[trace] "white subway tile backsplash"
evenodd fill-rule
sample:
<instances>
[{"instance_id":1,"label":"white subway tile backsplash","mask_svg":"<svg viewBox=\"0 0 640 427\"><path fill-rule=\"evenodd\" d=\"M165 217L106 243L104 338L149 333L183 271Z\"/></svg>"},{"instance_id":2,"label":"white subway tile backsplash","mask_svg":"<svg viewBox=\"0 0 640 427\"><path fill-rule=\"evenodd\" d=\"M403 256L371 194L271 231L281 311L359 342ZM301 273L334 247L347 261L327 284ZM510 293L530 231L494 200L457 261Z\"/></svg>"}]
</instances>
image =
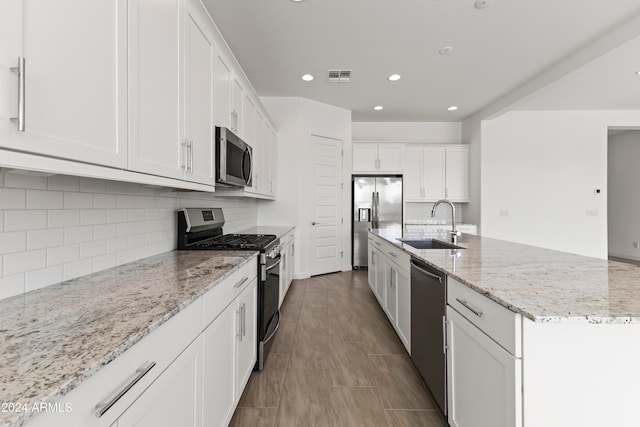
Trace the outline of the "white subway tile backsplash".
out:
<instances>
[{"instance_id":1,"label":"white subway tile backsplash","mask_svg":"<svg viewBox=\"0 0 640 427\"><path fill-rule=\"evenodd\" d=\"M81 259L90 258L107 254L106 253L106 240L101 240L97 241L93 241L84 243L80 243L79 248L79 254Z\"/></svg>"},{"instance_id":2,"label":"white subway tile backsplash","mask_svg":"<svg viewBox=\"0 0 640 427\"><path fill-rule=\"evenodd\" d=\"M48 228L63 227L71 227L80 225L80 214L79 210L68 210L48 210Z\"/></svg>"},{"instance_id":3,"label":"white subway tile backsplash","mask_svg":"<svg viewBox=\"0 0 640 427\"><path fill-rule=\"evenodd\" d=\"M80 245L76 244L69 245L49 248L47 250L47 266L58 265L74 261L80 259L79 252L79 246Z\"/></svg>"},{"instance_id":4,"label":"white subway tile backsplash","mask_svg":"<svg viewBox=\"0 0 640 427\"><path fill-rule=\"evenodd\" d=\"M4 255L4 261L3 259L4 269L3 274L7 276L34 270L42 268L46 266L46 249L41 249L39 250L22 252Z\"/></svg>"},{"instance_id":5,"label":"white subway tile backsplash","mask_svg":"<svg viewBox=\"0 0 640 427\"><path fill-rule=\"evenodd\" d=\"M65 175L56 175L48 178L48 183L47 187L49 190L68 191L79 191L79 184L80 178L75 176Z\"/></svg>"},{"instance_id":6,"label":"white subway tile backsplash","mask_svg":"<svg viewBox=\"0 0 640 427\"><path fill-rule=\"evenodd\" d=\"M36 190L27 190L26 195L26 209L63 209L63 192L56 191Z\"/></svg>"},{"instance_id":7,"label":"white subway tile backsplash","mask_svg":"<svg viewBox=\"0 0 640 427\"><path fill-rule=\"evenodd\" d=\"M14 296L22 294L25 292L25 282L24 273L11 276L0 277L0 299L8 298Z\"/></svg>"},{"instance_id":8,"label":"white subway tile backsplash","mask_svg":"<svg viewBox=\"0 0 640 427\"><path fill-rule=\"evenodd\" d=\"M122 223L127 222L128 214L126 209L106 209L106 223Z\"/></svg>"},{"instance_id":9,"label":"white subway tile backsplash","mask_svg":"<svg viewBox=\"0 0 640 427\"><path fill-rule=\"evenodd\" d=\"M116 203L117 197L113 194L94 194L93 201L93 207L97 209L107 209L116 208Z\"/></svg>"},{"instance_id":10,"label":"white subway tile backsplash","mask_svg":"<svg viewBox=\"0 0 640 427\"><path fill-rule=\"evenodd\" d=\"M93 271L95 272L99 271L116 266L117 265L117 257L115 253L107 254L102 256L98 256L93 258Z\"/></svg>"},{"instance_id":11,"label":"white subway tile backsplash","mask_svg":"<svg viewBox=\"0 0 640 427\"><path fill-rule=\"evenodd\" d=\"M93 207L93 194L89 193L69 192L64 192L64 209L89 209Z\"/></svg>"},{"instance_id":12,"label":"white subway tile backsplash","mask_svg":"<svg viewBox=\"0 0 640 427\"><path fill-rule=\"evenodd\" d=\"M103 209L92 209L88 210L80 210L80 221L82 225L91 225L104 224L106 221L106 211Z\"/></svg>"},{"instance_id":13,"label":"white subway tile backsplash","mask_svg":"<svg viewBox=\"0 0 640 427\"><path fill-rule=\"evenodd\" d=\"M136 256L136 249L128 249L116 253L117 256L116 261L118 265L119 265L131 262L137 259Z\"/></svg>"},{"instance_id":14,"label":"white subway tile backsplash","mask_svg":"<svg viewBox=\"0 0 640 427\"><path fill-rule=\"evenodd\" d=\"M5 212L5 231L13 231L46 228L47 222L47 214L46 210L9 210Z\"/></svg>"},{"instance_id":15,"label":"white subway tile backsplash","mask_svg":"<svg viewBox=\"0 0 640 427\"><path fill-rule=\"evenodd\" d=\"M32 250L64 245L64 230L61 228L49 228L51 229L31 230L27 232L27 246L28 250Z\"/></svg>"},{"instance_id":16,"label":"white subway tile backsplash","mask_svg":"<svg viewBox=\"0 0 640 427\"><path fill-rule=\"evenodd\" d=\"M79 191L81 192L100 193L104 193L106 190L106 181L98 179L86 178L81 177L79 181Z\"/></svg>"},{"instance_id":17,"label":"white subway tile backsplash","mask_svg":"<svg viewBox=\"0 0 640 427\"><path fill-rule=\"evenodd\" d=\"M64 243L67 244L87 242L94 240L94 226L79 226L77 227L71 227L65 228L64 237Z\"/></svg>"},{"instance_id":18,"label":"white subway tile backsplash","mask_svg":"<svg viewBox=\"0 0 640 427\"><path fill-rule=\"evenodd\" d=\"M104 225L98 225L94 226L94 240L101 240L106 239L113 238L117 237L117 224L106 224Z\"/></svg>"},{"instance_id":19,"label":"white subway tile backsplash","mask_svg":"<svg viewBox=\"0 0 640 427\"><path fill-rule=\"evenodd\" d=\"M136 198L135 196L127 195L117 195L117 203L116 207L119 208L135 208L136 206Z\"/></svg>"},{"instance_id":20,"label":"white subway tile backsplash","mask_svg":"<svg viewBox=\"0 0 640 427\"><path fill-rule=\"evenodd\" d=\"M63 265L57 265L55 266L42 269L29 271L25 273L25 290L26 292L44 287L53 284L61 282L63 279Z\"/></svg>"},{"instance_id":21,"label":"white subway tile backsplash","mask_svg":"<svg viewBox=\"0 0 640 427\"><path fill-rule=\"evenodd\" d=\"M4 210L9 209L25 209L26 205L26 194L25 190L20 189L16 189L0 188L0 209Z\"/></svg>"},{"instance_id":22,"label":"white subway tile backsplash","mask_svg":"<svg viewBox=\"0 0 640 427\"><path fill-rule=\"evenodd\" d=\"M40 176L19 174L7 173L6 172L4 182L4 187L8 188L39 189L47 189L47 178Z\"/></svg>"},{"instance_id":23,"label":"white subway tile backsplash","mask_svg":"<svg viewBox=\"0 0 640 427\"><path fill-rule=\"evenodd\" d=\"M135 235L131 235L127 237L127 247L130 248L137 248L145 246L145 235L143 234L137 234Z\"/></svg>"},{"instance_id":24,"label":"white subway tile backsplash","mask_svg":"<svg viewBox=\"0 0 640 427\"><path fill-rule=\"evenodd\" d=\"M26 250L26 232L22 231L17 232L12 232L0 233L0 255L10 253L22 252Z\"/></svg>"},{"instance_id":25,"label":"white subway tile backsplash","mask_svg":"<svg viewBox=\"0 0 640 427\"><path fill-rule=\"evenodd\" d=\"M107 253L117 252L122 251L128 249L128 239L126 236L106 240L106 249Z\"/></svg>"},{"instance_id":26,"label":"white subway tile backsplash","mask_svg":"<svg viewBox=\"0 0 640 427\"><path fill-rule=\"evenodd\" d=\"M175 249L176 209L182 207L223 207L227 221L225 232L231 232L256 225L257 205L256 201L227 199L201 193L178 193L164 188L150 188L140 185L59 175L47 178L39 176L0 173L0 299L21 294L29 290L78 277L135 260Z\"/></svg>"},{"instance_id":27,"label":"white subway tile backsplash","mask_svg":"<svg viewBox=\"0 0 640 427\"><path fill-rule=\"evenodd\" d=\"M132 222L139 221L144 221L145 219L145 213L144 209L129 209L127 210L128 214L128 221Z\"/></svg>"},{"instance_id":28,"label":"white subway tile backsplash","mask_svg":"<svg viewBox=\"0 0 640 427\"><path fill-rule=\"evenodd\" d=\"M83 260L67 263L63 265L63 280L68 280L76 278L82 276L90 274L93 272L93 259L83 259Z\"/></svg>"}]
</instances>

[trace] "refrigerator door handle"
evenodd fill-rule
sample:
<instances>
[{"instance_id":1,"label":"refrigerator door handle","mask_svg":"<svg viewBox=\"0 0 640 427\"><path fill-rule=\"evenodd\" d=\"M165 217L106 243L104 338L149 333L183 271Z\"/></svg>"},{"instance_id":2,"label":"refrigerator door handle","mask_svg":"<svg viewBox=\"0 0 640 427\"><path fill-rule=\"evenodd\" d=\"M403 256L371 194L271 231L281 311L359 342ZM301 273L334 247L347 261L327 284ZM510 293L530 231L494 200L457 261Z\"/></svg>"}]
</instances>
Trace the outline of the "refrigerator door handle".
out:
<instances>
[{"instance_id":1,"label":"refrigerator door handle","mask_svg":"<svg viewBox=\"0 0 640 427\"><path fill-rule=\"evenodd\" d=\"M375 192L373 192L371 198L372 213L371 224L371 228L374 229L376 228L376 220L375 197Z\"/></svg>"},{"instance_id":2,"label":"refrigerator door handle","mask_svg":"<svg viewBox=\"0 0 640 427\"><path fill-rule=\"evenodd\" d=\"M375 194L374 200L375 206L375 214L374 218L375 222L375 227L373 228L379 228L379 194L377 191L373 194Z\"/></svg>"}]
</instances>

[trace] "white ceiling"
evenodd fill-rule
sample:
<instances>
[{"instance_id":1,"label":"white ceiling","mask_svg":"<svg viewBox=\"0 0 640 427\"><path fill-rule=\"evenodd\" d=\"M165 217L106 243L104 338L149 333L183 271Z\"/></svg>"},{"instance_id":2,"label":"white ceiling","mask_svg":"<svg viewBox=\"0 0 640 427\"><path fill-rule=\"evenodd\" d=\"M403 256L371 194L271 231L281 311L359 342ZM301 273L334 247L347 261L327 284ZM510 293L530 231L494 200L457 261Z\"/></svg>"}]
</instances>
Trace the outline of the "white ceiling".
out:
<instances>
[{"instance_id":1,"label":"white ceiling","mask_svg":"<svg viewBox=\"0 0 640 427\"><path fill-rule=\"evenodd\" d=\"M352 121L461 121L534 78L640 13L640 2L636 0L493 0L486 9L475 9L473 0L306 0L300 4L288 0L202 0L260 96L300 96L352 110ZM351 83L326 83L327 69L353 69ZM640 69L636 43L633 60L623 54L625 65L635 62ZM445 46L454 47L453 52L445 56L438 55L438 50ZM402 74L400 82L389 82L386 77L393 73ZM303 82L300 77L307 72L315 76L313 82ZM459 111L447 112L449 105L459 105ZM374 105L384 105L384 111L373 111Z\"/></svg>"}]
</instances>

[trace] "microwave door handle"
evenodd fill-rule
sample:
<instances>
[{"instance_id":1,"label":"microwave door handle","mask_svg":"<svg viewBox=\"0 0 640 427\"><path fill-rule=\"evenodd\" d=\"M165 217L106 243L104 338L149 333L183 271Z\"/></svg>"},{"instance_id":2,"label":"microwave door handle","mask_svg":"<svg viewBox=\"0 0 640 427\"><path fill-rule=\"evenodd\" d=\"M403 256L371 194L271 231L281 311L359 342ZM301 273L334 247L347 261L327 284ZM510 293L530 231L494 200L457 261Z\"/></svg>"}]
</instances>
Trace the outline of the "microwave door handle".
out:
<instances>
[{"instance_id":1,"label":"microwave door handle","mask_svg":"<svg viewBox=\"0 0 640 427\"><path fill-rule=\"evenodd\" d=\"M221 137L219 147L220 145L220 153L218 153L219 157L220 164L219 171L219 178L222 180L226 180L227 164L227 145L228 141L225 137Z\"/></svg>"},{"instance_id":2,"label":"microwave door handle","mask_svg":"<svg viewBox=\"0 0 640 427\"><path fill-rule=\"evenodd\" d=\"M245 150L243 158L242 167L242 174L246 184L248 185L253 173L253 168L252 153L249 147L248 146ZM249 158L249 171L248 175L245 176L244 171L244 156L248 156Z\"/></svg>"}]
</instances>

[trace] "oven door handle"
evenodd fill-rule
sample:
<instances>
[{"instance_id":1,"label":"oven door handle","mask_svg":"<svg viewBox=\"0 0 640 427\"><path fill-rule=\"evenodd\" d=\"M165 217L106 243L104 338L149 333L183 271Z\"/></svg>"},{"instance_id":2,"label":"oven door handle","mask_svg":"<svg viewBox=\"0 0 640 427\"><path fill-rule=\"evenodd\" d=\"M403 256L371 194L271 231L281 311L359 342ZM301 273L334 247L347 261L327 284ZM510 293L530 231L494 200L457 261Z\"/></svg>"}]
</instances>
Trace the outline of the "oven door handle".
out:
<instances>
[{"instance_id":1,"label":"oven door handle","mask_svg":"<svg viewBox=\"0 0 640 427\"><path fill-rule=\"evenodd\" d=\"M263 341L265 344L271 340L279 329L280 323L281 318L280 311L278 311L276 312L277 318L277 322L275 327L271 334L267 337Z\"/></svg>"},{"instance_id":2,"label":"oven door handle","mask_svg":"<svg viewBox=\"0 0 640 427\"><path fill-rule=\"evenodd\" d=\"M277 262L266 268L266 271L270 271L271 270L280 264L282 260L282 258L280 257Z\"/></svg>"}]
</instances>

